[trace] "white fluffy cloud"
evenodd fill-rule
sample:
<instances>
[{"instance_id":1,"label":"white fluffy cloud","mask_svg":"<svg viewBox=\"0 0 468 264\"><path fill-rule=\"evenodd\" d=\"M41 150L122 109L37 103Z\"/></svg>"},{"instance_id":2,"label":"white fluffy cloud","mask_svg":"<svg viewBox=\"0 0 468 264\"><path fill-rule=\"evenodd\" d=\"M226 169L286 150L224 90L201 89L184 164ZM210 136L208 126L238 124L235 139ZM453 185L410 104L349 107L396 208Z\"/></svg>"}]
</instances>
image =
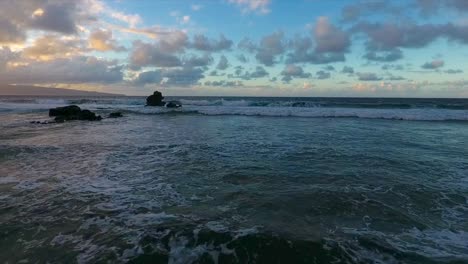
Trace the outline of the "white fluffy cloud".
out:
<instances>
[{"instance_id":1,"label":"white fluffy cloud","mask_svg":"<svg viewBox=\"0 0 468 264\"><path fill-rule=\"evenodd\" d=\"M229 2L237 5L240 6L243 12L257 12L262 14L266 14L270 12L269 5L271 4L271 0L228 0Z\"/></svg>"}]
</instances>

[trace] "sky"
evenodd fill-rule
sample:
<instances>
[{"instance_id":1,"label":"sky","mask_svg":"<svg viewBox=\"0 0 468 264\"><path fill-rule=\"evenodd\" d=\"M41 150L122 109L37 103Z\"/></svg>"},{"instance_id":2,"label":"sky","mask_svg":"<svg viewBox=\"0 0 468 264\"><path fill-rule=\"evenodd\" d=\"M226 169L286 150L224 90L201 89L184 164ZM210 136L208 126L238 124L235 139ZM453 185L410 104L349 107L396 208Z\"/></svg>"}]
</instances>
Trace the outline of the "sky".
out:
<instances>
[{"instance_id":1,"label":"sky","mask_svg":"<svg viewBox=\"0 0 468 264\"><path fill-rule=\"evenodd\" d=\"M129 95L145 95L157 89L168 95L219 96L287 96L420 97L468 97L468 0L365 0L361 1L341 0L117 0L1 0L0 5L0 84L22 84L117 93Z\"/></svg>"}]
</instances>

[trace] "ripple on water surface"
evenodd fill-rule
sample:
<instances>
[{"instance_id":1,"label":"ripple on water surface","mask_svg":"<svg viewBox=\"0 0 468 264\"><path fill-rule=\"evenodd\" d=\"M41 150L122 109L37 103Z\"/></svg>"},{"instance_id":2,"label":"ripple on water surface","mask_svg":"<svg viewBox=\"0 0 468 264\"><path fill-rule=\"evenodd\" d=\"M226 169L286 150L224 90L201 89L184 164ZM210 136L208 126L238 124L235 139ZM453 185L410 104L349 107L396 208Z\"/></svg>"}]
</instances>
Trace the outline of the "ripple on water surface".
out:
<instances>
[{"instance_id":1,"label":"ripple on water surface","mask_svg":"<svg viewBox=\"0 0 468 264\"><path fill-rule=\"evenodd\" d=\"M397 262L421 263L458 261L468 261L467 239L468 197L467 172L468 128L465 124L374 120L247 117L237 116L161 115L131 115L122 119L108 120L98 123L73 122L52 126L9 125L2 127L0 147L0 258L9 262L36 261L92 263L98 261L170 262L175 263L202 262L309 262L315 260L320 263Z\"/></svg>"}]
</instances>

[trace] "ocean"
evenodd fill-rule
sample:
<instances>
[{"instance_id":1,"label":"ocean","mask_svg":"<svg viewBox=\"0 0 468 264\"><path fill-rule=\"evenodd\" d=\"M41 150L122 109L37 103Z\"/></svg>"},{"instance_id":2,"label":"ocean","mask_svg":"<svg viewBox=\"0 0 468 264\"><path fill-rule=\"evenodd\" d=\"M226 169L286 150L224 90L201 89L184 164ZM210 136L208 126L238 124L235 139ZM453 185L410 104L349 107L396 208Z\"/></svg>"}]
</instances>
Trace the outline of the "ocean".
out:
<instances>
[{"instance_id":1,"label":"ocean","mask_svg":"<svg viewBox=\"0 0 468 264\"><path fill-rule=\"evenodd\" d=\"M173 97L184 104L179 110L144 106L145 97L48 98L44 97L0 97L0 260L5 263L468 263L468 99L298 98ZM30 121L49 121L48 108L73 104L105 116L112 111L121 111L125 117L92 122L76 121L53 124L34 124Z\"/></svg>"}]
</instances>

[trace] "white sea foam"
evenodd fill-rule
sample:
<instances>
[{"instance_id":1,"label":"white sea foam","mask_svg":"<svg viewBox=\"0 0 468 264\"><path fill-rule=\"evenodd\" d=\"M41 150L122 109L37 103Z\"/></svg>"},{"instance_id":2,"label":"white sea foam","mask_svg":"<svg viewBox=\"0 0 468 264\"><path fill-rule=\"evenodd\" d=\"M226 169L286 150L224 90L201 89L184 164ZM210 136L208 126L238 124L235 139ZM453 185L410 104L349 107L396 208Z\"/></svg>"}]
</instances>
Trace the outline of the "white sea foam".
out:
<instances>
[{"instance_id":1,"label":"white sea foam","mask_svg":"<svg viewBox=\"0 0 468 264\"><path fill-rule=\"evenodd\" d=\"M374 109L352 108L323 108L319 107L313 108L283 107L260 107L238 106L189 106L191 105L177 109L157 108L145 107L126 109L134 113L151 114L180 113L196 113L209 116L226 115L257 116L282 117L299 117L322 118L339 118L343 117L354 118L382 119L401 120L441 121L447 120L468 121L468 110L427 109Z\"/></svg>"}]
</instances>

